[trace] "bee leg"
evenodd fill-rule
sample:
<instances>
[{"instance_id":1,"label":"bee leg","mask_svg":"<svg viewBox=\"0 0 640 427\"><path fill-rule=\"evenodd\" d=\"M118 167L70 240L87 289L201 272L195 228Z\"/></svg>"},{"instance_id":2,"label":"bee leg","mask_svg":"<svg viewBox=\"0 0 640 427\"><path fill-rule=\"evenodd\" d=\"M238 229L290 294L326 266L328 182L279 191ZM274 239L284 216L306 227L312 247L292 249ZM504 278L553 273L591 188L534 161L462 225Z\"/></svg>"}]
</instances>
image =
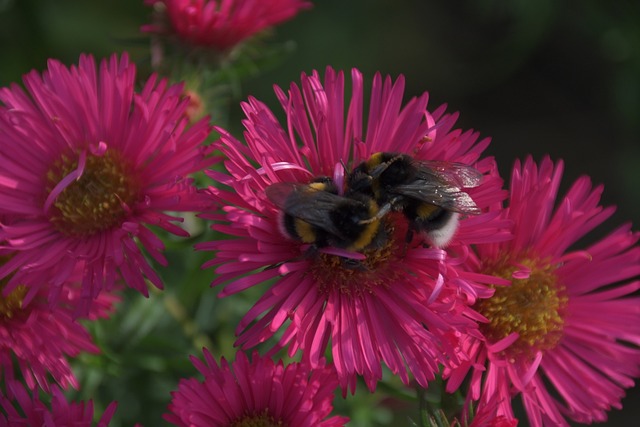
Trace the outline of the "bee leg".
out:
<instances>
[{"instance_id":1,"label":"bee leg","mask_svg":"<svg viewBox=\"0 0 640 427\"><path fill-rule=\"evenodd\" d=\"M388 169L390 165L397 161L401 160L403 158L402 154L399 154L395 156L386 161L381 163L372 169L369 174L373 177L378 178L384 171Z\"/></svg>"},{"instance_id":2,"label":"bee leg","mask_svg":"<svg viewBox=\"0 0 640 427\"><path fill-rule=\"evenodd\" d=\"M263 270L269 270L279 268L288 262L294 261L298 261L305 258L311 258L317 256L319 253L318 248L314 245L309 245L309 247L303 250L301 255L273 264L266 266Z\"/></svg>"},{"instance_id":3,"label":"bee leg","mask_svg":"<svg viewBox=\"0 0 640 427\"><path fill-rule=\"evenodd\" d=\"M405 242L404 242L402 255L403 257L405 256L408 249L409 245L413 240L414 234L414 229L412 225L410 225L405 236Z\"/></svg>"},{"instance_id":4,"label":"bee leg","mask_svg":"<svg viewBox=\"0 0 640 427\"><path fill-rule=\"evenodd\" d=\"M344 256L341 260L342 265L345 269L363 271L368 270L368 268L359 260L358 260L351 258L344 258Z\"/></svg>"},{"instance_id":5,"label":"bee leg","mask_svg":"<svg viewBox=\"0 0 640 427\"><path fill-rule=\"evenodd\" d=\"M306 248L303 252L302 257L308 258L314 258L318 256L320 252L318 247L314 244L313 244ZM298 257L299 260L301 257Z\"/></svg>"},{"instance_id":6,"label":"bee leg","mask_svg":"<svg viewBox=\"0 0 640 427\"><path fill-rule=\"evenodd\" d=\"M413 239L414 235L414 231L412 227L410 227L407 231L407 233L405 237L405 245L409 245Z\"/></svg>"},{"instance_id":7,"label":"bee leg","mask_svg":"<svg viewBox=\"0 0 640 427\"><path fill-rule=\"evenodd\" d=\"M358 224L369 224L378 221L391 211L392 207L391 203L387 203L381 207L378 211L376 215L368 219L359 221Z\"/></svg>"}]
</instances>

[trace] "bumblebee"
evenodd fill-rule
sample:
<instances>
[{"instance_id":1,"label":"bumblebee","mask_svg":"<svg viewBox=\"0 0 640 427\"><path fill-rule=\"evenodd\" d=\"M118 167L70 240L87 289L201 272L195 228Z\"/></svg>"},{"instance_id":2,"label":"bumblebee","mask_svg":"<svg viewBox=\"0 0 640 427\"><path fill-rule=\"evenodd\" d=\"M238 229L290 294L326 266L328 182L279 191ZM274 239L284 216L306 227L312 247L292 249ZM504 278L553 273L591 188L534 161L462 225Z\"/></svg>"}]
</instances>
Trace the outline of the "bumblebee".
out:
<instances>
[{"instance_id":1,"label":"bumblebee","mask_svg":"<svg viewBox=\"0 0 640 427\"><path fill-rule=\"evenodd\" d=\"M408 155L388 152L378 152L357 166L348 177L348 184L352 192L360 193L372 198L380 205L389 204L393 210L402 212L411 224L407 238L409 242L412 238L414 229L419 232L435 247L444 247L450 242L458 227L460 214L479 214L480 210L472 199L463 189L477 187L480 183L482 174L474 168L460 163L436 161L419 161Z\"/></svg>"},{"instance_id":2,"label":"bumblebee","mask_svg":"<svg viewBox=\"0 0 640 427\"><path fill-rule=\"evenodd\" d=\"M332 246L350 251L359 251L374 243L380 234L380 220L391 209L390 205L381 209L373 198L363 193L350 193L339 196L337 187L329 177L319 177L309 184L291 183L276 183L266 188L267 197L282 213L279 223L281 232L289 238L313 245L317 248Z\"/></svg>"}]
</instances>

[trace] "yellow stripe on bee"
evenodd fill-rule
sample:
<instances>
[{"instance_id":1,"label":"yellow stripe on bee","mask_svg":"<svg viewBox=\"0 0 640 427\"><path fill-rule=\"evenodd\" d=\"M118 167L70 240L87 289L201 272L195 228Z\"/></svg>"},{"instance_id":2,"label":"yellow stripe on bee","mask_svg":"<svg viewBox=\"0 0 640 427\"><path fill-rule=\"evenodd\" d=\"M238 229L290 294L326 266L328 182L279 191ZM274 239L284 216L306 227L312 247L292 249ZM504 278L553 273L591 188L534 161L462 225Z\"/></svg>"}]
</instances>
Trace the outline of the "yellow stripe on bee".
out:
<instances>
[{"instance_id":1,"label":"yellow stripe on bee","mask_svg":"<svg viewBox=\"0 0 640 427\"><path fill-rule=\"evenodd\" d=\"M319 191L325 191L327 187L327 184L323 182L313 182L307 185L308 190Z\"/></svg>"},{"instance_id":2,"label":"yellow stripe on bee","mask_svg":"<svg viewBox=\"0 0 640 427\"><path fill-rule=\"evenodd\" d=\"M421 203L417 208L416 211L416 215L420 218L427 218L433 214L436 210L440 209L438 206L430 204L425 203Z\"/></svg>"},{"instance_id":3,"label":"yellow stripe on bee","mask_svg":"<svg viewBox=\"0 0 640 427\"><path fill-rule=\"evenodd\" d=\"M357 240L354 241L350 248L352 250L359 250L363 249L371 243L376 235L378 231L381 222L377 219L367 224L365 228ZM369 200L369 213L371 218L375 217L378 213L378 206L373 200Z\"/></svg>"},{"instance_id":4,"label":"yellow stripe on bee","mask_svg":"<svg viewBox=\"0 0 640 427\"><path fill-rule=\"evenodd\" d=\"M298 237L305 243L314 243L317 238L316 234L311 224L299 219L295 219L294 224L295 230Z\"/></svg>"},{"instance_id":5,"label":"yellow stripe on bee","mask_svg":"<svg viewBox=\"0 0 640 427\"><path fill-rule=\"evenodd\" d=\"M367 169L367 173L370 173L372 169L384 163L384 152L377 152L370 156L366 163ZM371 182L371 189L377 199L381 198L380 189L380 181L376 179Z\"/></svg>"},{"instance_id":6,"label":"yellow stripe on bee","mask_svg":"<svg viewBox=\"0 0 640 427\"><path fill-rule=\"evenodd\" d=\"M383 152L377 152L370 156L366 163L368 169L371 169L383 163Z\"/></svg>"}]
</instances>

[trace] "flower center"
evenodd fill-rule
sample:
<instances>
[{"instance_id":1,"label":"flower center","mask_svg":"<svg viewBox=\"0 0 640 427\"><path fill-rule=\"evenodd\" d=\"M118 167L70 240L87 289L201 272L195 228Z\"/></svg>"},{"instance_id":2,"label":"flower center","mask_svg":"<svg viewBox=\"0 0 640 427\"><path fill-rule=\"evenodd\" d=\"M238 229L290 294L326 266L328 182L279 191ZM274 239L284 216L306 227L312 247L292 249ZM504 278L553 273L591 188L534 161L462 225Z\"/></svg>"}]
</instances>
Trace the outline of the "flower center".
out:
<instances>
[{"instance_id":1,"label":"flower center","mask_svg":"<svg viewBox=\"0 0 640 427\"><path fill-rule=\"evenodd\" d=\"M392 283L401 273L395 266L400 254L403 252L404 236L406 236L406 224L388 217L382 221L380 235L375 238L373 243L360 252L367 257L363 260L357 260L324 253L320 253L314 261L310 269L310 273L314 279L321 293L339 292L346 295L358 295L366 293L372 293L377 286L384 286L388 283ZM395 213L388 216L395 216Z\"/></svg>"},{"instance_id":2,"label":"flower center","mask_svg":"<svg viewBox=\"0 0 640 427\"><path fill-rule=\"evenodd\" d=\"M13 318L16 314L22 310L22 303L27 292L27 288L21 285L16 287L8 296L4 296L4 288L6 284L11 278L12 274L11 274L0 281L0 320ZM10 257L6 256L0 256L0 265L4 265L8 261Z\"/></svg>"},{"instance_id":3,"label":"flower center","mask_svg":"<svg viewBox=\"0 0 640 427\"><path fill-rule=\"evenodd\" d=\"M124 218L129 214L128 209L136 199L138 191L131 178L128 167L118 154L109 150L101 156L87 155L85 167L80 178L68 185L56 198L50 213L50 220L59 231L66 235L73 236L88 236L121 224ZM78 167L78 157L70 158L64 155L49 171L47 175L47 190L49 194L59 182Z\"/></svg>"},{"instance_id":4,"label":"flower center","mask_svg":"<svg viewBox=\"0 0 640 427\"><path fill-rule=\"evenodd\" d=\"M285 427L286 425L282 420L278 420L274 419L274 417L270 415L268 409L265 409L262 413L256 414L246 415L232 423L231 422L231 427Z\"/></svg>"},{"instance_id":5,"label":"flower center","mask_svg":"<svg viewBox=\"0 0 640 427\"><path fill-rule=\"evenodd\" d=\"M21 285L16 287L9 295L3 297L2 290L4 289L4 285L0 285L0 319L10 319L14 318L16 314L22 311L22 303L25 296L27 292L27 288Z\"/></svg>"},{"instance_id":6,"label":"flower center","mask_svg":"<svg viewBox=\"0 0 640 427\"><path fill-rule=\"evenodd\" d=\"M562 336L565 311L568 299L564 286L558 283L555 267L541 260L526 260L519 263L518 268L507 262L484 269L484 273L512 280L511 286L495 287L495 295L488 299L479 301L475 307L481 314L488 318L489 323L481 325L481 329L488 341L494 343L515 332L519 334L518 340L505 350L505 356L512 358L521 356L532 357L538 352L555 348ZM527 279L516 279L511 276L515 271L520 270L524 266L531 270Z\"/></svg>"}]
</instances>

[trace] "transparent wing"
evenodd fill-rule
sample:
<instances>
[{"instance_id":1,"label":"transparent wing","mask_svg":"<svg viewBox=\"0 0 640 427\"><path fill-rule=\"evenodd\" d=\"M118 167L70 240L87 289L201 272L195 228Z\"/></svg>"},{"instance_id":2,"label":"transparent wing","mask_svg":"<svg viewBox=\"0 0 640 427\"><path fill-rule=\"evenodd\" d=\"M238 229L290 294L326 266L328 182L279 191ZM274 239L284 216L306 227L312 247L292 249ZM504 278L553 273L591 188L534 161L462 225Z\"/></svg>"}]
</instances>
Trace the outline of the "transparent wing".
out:
<instances>
[{"instance_id":1,"label":"transparent wing","mask_svg":"<svg viewBox=\"0 0 640 427\"><path fill-rule=\"evenodd\" d=\"M481 172L470 166L462 163L441 161L415 161L414 165L419 171L419 176L425 179L436 178L444 182L453 187L464 188L473 188L478 186L481 182L483 176Z\"/></svg>"},{"instance_id":2,"label":"transparent wing","mask_svg":"<svg viewBox=\"0 0 640 427\"><path fill-rule=\"evenodd\" d=\"M396 186L388 192L401 196L418 200L422 202L438 206L451 211L468 214L477 214L481 212L471 197L465 192L457 188L449 187L428 181L417 180L409 184Z\"/></svg>"},{"instance_id":3,"label":"transparent wing","mask_svg":"<svg viewBox=\"0 0 640 427\"><path fill-rule=\"evenodd\" d=\"M414 165L418 171L416 179L409 183L396 186L389 191L405 197L412 198L456 212L468 214L477 214L481 212L473 200L463 189L476 187L481 183L482 175L477 169L464 164L439 161L416 161Z\"/></svg>"},{"instance_id":4,"label":"transparent wing","mask_svg":"<svg viewBox=\"0 0 640 427\"><path fill-rule=\"evenodd\" d=\"M331 211L344 204L358 204L359 202L326 191L310 188L308 185L296 183L277 183L267 187L266 192L267 196L271 202L285 213L291 216L302 220L312 225L322 229L335 236L339 237L343 237L343 233L336 227L331 218Z\"/></svg>"}]
</instances>

